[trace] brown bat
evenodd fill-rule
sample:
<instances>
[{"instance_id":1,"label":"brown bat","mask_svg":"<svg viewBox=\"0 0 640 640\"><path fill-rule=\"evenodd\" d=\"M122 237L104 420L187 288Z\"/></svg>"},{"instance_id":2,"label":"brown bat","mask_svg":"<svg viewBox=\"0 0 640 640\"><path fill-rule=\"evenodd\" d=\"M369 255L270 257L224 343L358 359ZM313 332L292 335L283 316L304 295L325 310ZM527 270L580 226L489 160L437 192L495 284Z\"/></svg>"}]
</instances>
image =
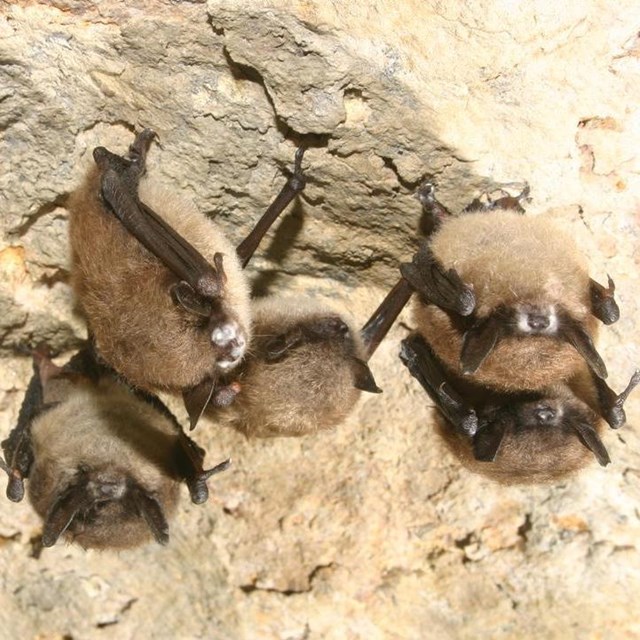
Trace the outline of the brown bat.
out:
<instances>
[{"instance_id":1,"label":"brown bat","mask_svg":"<svg viewBox=\"0 0 640 640\"><path fill-rule=\"evenodd\" d=\"M640 370L636 371L625 390L617 396L601 379L593 377L585 364L571 381L554 383L541 390L515 392L493 391L453 372L442 363L421 335L415 333L402 342L401 359L427 392L445 418L438 426L438 432L454 455L469 469L505 484L531 483L553 481L567 476L586 466L594 458L605 467L611 460L601 438L605 420L615 429L625 423L623 406L630 392L640 381Z\"/></svg>"},{"instance_id":2,"label":"brown bat","mask_svg":"<svg viewBox=\"0 0 640 640\"><path fill-rule=\"evenodd\" d=\"M481 385L503 391L540 390L557 381L566 381L581 370L585 361L596 378L605 379L608 371L593 343L599 321L609 325L618 319L619 311L614 298L614 284L610 277L607 289L589 277L585 260L578 251L571 237L544 216L524 216L520 201L528 195L528 188L517 198L507 196L484 204L476 199L459 216L453 216L436 200L432 185L426 183L420 191L423 208L433 232L410 263L402 266L401 272L420 294L413 314L418 331L426 338L440 360L452 371L468 376Z\"/></svg>"},{"instance_id":3,"label":"brown bat","mask_svg":"<svg viewBox=\"0 0 640 640\"><path fill-rule=\"evenodd\" d=\"M53 364L46 350L40 348L34 355L34 375L29 385L16 426L2 445L5 456L0 465L10 477L6 495L14 502L24 497L24 480L28 478L28 494L33 507L43 520L42 545L53 546L61 536L86 548L117 549L134 547L155 540L164 545L169 539L168 523L177 508L180 482L187 483L193 503L202 503L208 498L207 479L228 467L228 460L207 471L201 467L205 452L186 436L173 416L157 397L133 389L97 360L91 346L86 346L61 368Z\"/></svg>"},{"instance_id":4,"label":"brown bat","mask_svg":"<svg viewBox=\"0 0 640 640\"><path fill-rule=\"evenodd\" d=\"M304 299L269 297L256 302L253 309L254 335L246 358L237 370L242 389L232 405L223 408L213 407L209 410L213 418L233 427L250 437L298 436L333 428L343 421L352 410L362 391L377 393L381 391L377 386L367 363L411 295L413 289L403 280L399 281L359 333L347 320L335 312Z\"/></svg>"},{"instance_id":5,"label":"brown bat","mask_svg":"<svg viewBox=\"0 0 640 640\"><path fill-rule=\"evenodd\" d=\"M121 157L99 147L94 150L96 165L70 201L70 236L73 258L72 282L100 356L133 385L146 390L158 389L183 392L192 421L205 407L196 405L198 401L228 404L237 392L237 385L222 387L216 383L221 374L230 371L241 362L251 335L249 288L242 269L271 223L305 185L301 165L303 150L297 152L295 172L246 240L236 250L215 224L197 211L194 204L144 177L147 152L155 133L147 128L136 136L127 156Z\"/></svg>"}]
</instances>

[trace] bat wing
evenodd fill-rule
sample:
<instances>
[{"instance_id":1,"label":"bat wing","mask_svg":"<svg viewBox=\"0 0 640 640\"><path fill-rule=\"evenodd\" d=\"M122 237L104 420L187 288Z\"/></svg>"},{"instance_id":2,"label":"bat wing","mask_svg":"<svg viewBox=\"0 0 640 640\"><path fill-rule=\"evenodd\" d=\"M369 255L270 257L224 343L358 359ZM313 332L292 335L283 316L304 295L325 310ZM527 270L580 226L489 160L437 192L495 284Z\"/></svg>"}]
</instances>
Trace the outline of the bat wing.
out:
<instances>
[{"instance_id":1,"label":"bat wing","mask_svg":"<svg viewBox=\"0 0 640 640\"><path fill-rule=\"evenodd\" d=\"M295 156L294 171L284 186L248 235L235 249L243 269L246 267L265 234L284 210L297 195L303 191L306 185L306 179L302 170L302 161L306 147L302 146L297 149Z\"/></svg>"},{"instance_id":2,"label":"bat wing","mask_svg":"<svg viewBox=\"0 0 640 640\"><path fill-rule=\"evenodd\" d=\"M421 336L415 334L402 341L400 358L413 376L417 379L446 418L456 429L461 434L471 437L476 433L478 426L477 416L475 410L467 405L460 394L455 389L444 369L427 343Z\"/></svg>"},{"instance_id":3,"label":"bat wing","mask_svg":"<svg viewBox=\"0 0 640 640\"><path fill-rule=\"evenodd\" d=\"M102 196L109 209L122 224L125 229L134 237L178 278L189 285L194 292L203 297L210 299L219 295L224 281L224 273L221 269L222 263L222 255L217 253L219 264L216 270L192 245L169 225L154 211L138 199L137 191L139 179L144 171L144 159L151 140L148 136L141 139L146 130L137 136L132 148L138 145L142 150L139 156L124 158L110 152L102 146L94 149L94 160L103 171L101 185Z\"/></svg>"},{"instance_id":4,"label":"bat wing","mask_svg":"<svg viewBox=\"0 0 640 640\"><path fill-rule=\"evenodd\" d=\"M433 254L428 244L423 243L411 262L402 264L400 270L402 275L425 300L443 309L455 312L461 316L469 316L475 308L475 297L472 289L463 282L455 269L445 270Z\"/></svg>"}]
</instances>

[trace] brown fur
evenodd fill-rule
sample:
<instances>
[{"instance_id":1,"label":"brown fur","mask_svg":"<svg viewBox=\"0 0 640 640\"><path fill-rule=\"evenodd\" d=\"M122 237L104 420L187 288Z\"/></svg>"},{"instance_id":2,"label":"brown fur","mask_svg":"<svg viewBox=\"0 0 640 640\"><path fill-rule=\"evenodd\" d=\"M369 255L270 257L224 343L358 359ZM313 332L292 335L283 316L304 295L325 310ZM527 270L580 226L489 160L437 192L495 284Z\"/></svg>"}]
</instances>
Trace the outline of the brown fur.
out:
<instances>
[{"instance_id":1,"label":"brown fur","mask_svg":"<svg viewBox=\"0 0 640 640\"><path fill-rule=\"evenodd\" d=\"M364 358L364 351L358 332L352 329L350 343L334 340L301 344L290 350L284 358L276 362L265 362L265 343L270 338L301 322L310 322L320 317L337 315L326 308L298 299L282 299L274 297L256 302L254 306L254 337L247 357L240 367L241 392L231 406L222 410L214 410L212 415L251 437L298 436L332 428L344 420L353 408L361 392L354 387L354 373L350 357Z\"/></svg>"},{"instance_id":2,"label":"brown fur","mask_svg":"<svg viewBox=\"0 0 640 640\"><path fill-rule=\"evenodd\" d=\"M193 386L216 371L216 354L209 332L200 320L174 304L168 289L177 279L130 234L110 212L106 211L99 197L100 173L94 166L84 182L71 199L70 234L73 267L72 284L102 357L133 384L146 389L161 388L174 391ZM232 310L248 341L250 336L249 290L234 249L215 224L199 213L191 202L178 198L147 179L142 179L139 191L140 198L212 262L216 251L224 254L224 268L227 278L225 303Z\"/></svg>"},{"instance_id":3,"label":"brown fur","mask_svg":"<svg viewBox=\"0 0 640 640\"><path fill-rule=\"evenodd\" d=\"M551 337L539 336L512 336L503 338L492 351L471 378L481 384L507 391L536 390L546 387L554 380L565 380L584 364L584 359L570 344ZM417 300L413 308L414 319L419 331L431 345L436 355L454 371L461 374L460 355L462 346L463 332L448 313L432 305L425 306ZM593 317L588 317L583 320L592 336L598 327Z\"/></svg>"},{"instance_id":4,"label":"brown fur","mask_svg":"<svg viewBox=\"0 0 640 640\"><path fill-rule=\"evenodd\" d=\"M96 387L81 384L74 387L66 400L36 418L31 427L34 457L29 484L29 497L34 508L41 517L46 518L50 508L60 494L74 482L80 465L87 466L92 480L122 483L132 478L159 502L168 520L175 511L179 495L179 476L174 462L178 439L176 427L169 418L138 398L117 381L104 378ZM84 523L79 519L74 520L64 536L86 548L129 548L151 541L153 536L146 522L137 514L125 509L121 501L104 503L94 522Z\"/></svg>"},{"instance_id":5,"label":"brown fur","mask_svg":"<svg viewBox=\"0 0 640 640\"><path fill-rule=\"evenodd\" d=\"M490 212L468 213L446 219L430 241L431 251L446 269L454 268L465 283L472 286L476 299L476 315L481 320L501 305L511 306L526 303L565 310L594 336L599 325L590 313L589 277L585 260L578 252L571 237L551 221L542 217L528 217L510 210L498 210ZM504 337L471 377L480 384L510 391L543 389L556 380L566 380L582 366L584 360L571 345L556 338L543 336ZM420 332L432 346L437 356L454 371L461 372L460 357L464 328L460 320L432 305L426 306L418 301L414 307L414 319Z\"/></svg>"},{"instance_id":6,"label":"brown fur","mask_svg":"<svg viewBox=\"0 0 640 640\"><path fill-rule=\"evenodd\" d=\"M436 429L450 450L466 468L503 484L529 484L551 482L564 478L591 464L597 464L593 453L583 445L575 431L557 428L541 427L523 430L517 433L507 432L495 459L492 463L475 460L470 439L457 433L448 422L439 415ZM597 393L585 365L570 384L555 384L544 391L545 401L557 406L578 408L601 436L605 426L604 421L594 411L597 407ZM488 397L477 392L471 393L465 388L465 400L472 404L476 401L480 403ZM504 402L511 401L505 395Z\"/></svg>"}]
</instances>

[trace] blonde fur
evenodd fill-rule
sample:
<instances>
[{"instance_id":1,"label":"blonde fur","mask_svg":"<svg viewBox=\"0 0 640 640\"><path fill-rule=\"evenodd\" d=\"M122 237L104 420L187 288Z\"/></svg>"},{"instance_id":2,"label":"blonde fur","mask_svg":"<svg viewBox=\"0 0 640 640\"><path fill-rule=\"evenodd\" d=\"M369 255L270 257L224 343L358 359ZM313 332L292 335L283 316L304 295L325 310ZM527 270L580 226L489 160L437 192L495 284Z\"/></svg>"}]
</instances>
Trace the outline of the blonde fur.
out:
<instances>
[{"instance_id":1,"label":"blonde fur","mask_svg":"<svg viewBox=\"0 0 640 640\"><path fill-rule=\"evenodd\" d=\"M178 443L177 428L169 418L135 396L126 387L114 380L103 378L97 386L80 384L74 386L66 400L37 417L31 426L34 460L29 483L29 497L37 513L45 519L57 496L74 482L78 467L86 466L94 478L102 481L124 483L128 477L133 479L159 502L167 519L175 512L179 495L179 474L174 462ZM106 503L93 523L85 523L74 520L65 535L85 548L129 548L151 541L152 537L149 527L142 517L124 509L120 501Z\"/></svg>"},{"instance_id":2,"label":"blonde fur","mask_svg":"<svg viewBox=\"0 0 640 640\"><path fill-rule=\"evenodd\" d=\"M490 212L470 213L447 219L431 240L430 245L434 255L446 269L454 268L465 283L472 286L476 299L476 313L480 320L501 305L514 306L521 304L566 310L594 337L599 326L590 311L590 283L586 262L569 236L553 222L542 217L528 217L511 210L498 210ZM508 336L500 341L471 378L478 383L509 391L542 389L556 380L566 380L584 363L583 359L571 345L558 339L544 336ZM460 361L463 333L459 320L432 305L426 306L418 301L414 305L414 319L420 332L427 340L439 358L455 372L461 373Z\"/></svg>"},{"instance_id":3,"label":"blonde fur","mask_svg":"<svg viewBox=\"0 0 640 640\"><path fill-rule=\"evenodd\" d=\"M311 322L319 318L339 315L325 307L304 299L272 297L253 303L254 335L248 356L241 366L239 379L243 389L229 408L214 411L214 416L248 436L257 437L284 436L298 436L332 428L344 420L353 408L361 392L354 387L353 357L364 358L364 350L358 331L351 327L351 343L333 339L303 343L290 350L282 360L271 362L265 361L265 346L267 340L300 323Z\"/></svg>"},{"instance_id":4,"label":"blonde fur","mask_svg":"<svg viewBox=\"0 0 640 640\"><path fill-rule=\"evenodd\" d=\"M178 280L132 236L128 233L112 213L106 211L100 199L100 172L93 166L82 186L75 192L70 203L70 237L73 263L72 284L102 357L133 384L146 389L160 388L174 391L193 386L216 371L216 353L210 334L197 318L175 305L169 293L170 286ZM192 203L147 179L142 179L139 191L140 199L150 207L212 262L215 252L222 252L227 280L224 299L249 342L251 327L249 305L249 288L233 247L215 224L199 213Z\"/></svg>"}]
</instances>

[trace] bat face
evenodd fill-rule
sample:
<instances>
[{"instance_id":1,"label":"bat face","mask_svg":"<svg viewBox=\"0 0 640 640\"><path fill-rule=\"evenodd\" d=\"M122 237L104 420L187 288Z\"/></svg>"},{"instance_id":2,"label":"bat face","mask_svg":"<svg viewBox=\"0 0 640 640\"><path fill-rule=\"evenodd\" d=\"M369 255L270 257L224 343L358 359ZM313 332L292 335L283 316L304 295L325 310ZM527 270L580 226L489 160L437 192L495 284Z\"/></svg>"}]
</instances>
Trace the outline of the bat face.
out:
<instances>
[{"instance_id":1,"label":"bat face","mask_svg":"<svg viewBox=\"0 0 640 640\"><path fill-rule=\"evenodd\" d=\"M176 391L195 386L205 379L233 369L242 359L250 339L249 288L233 247L214 223L198 212L193 204L149 178L141 178L144 171L135 152L123 159L100 148L95 152L97 164L71 199L70 234L73 261L72 282L81 307L91 328L98 351L105 360L134 385L145 389L160 388ZM132 147L146 142L141 133ZM129 165L139 172L131 178Z\"/></svg>"},{"instance_id":2,"label":"bat face","mask_svg":"<svg viewBox=\"0 0 640 640\"><path fill-rule=\"evenodd\" d=\"M452 433L446 433L446 427L441 427L440 432L455 453L472 470L507 484L541 482L558 479L571 474L593 462L594 456L603 467L611 461L600 437L604 422L569 387L561 386L548 389L534 398L503 397L501 404L485 407L478 410L479 430L471 441L451 443Z\"/></svg>"},{"instance_id":3,"label":"bat face","mask_svg":"<svg viewBox=\"0 0 640 640\"><path fill-rule=\"evenodd\" d=\"M234 427L248 435L257 437L302 435L334 427L350 413L360 395L360 389L373 390L377 388L365 361L363 346L357 332L352 329L342 317L327 309L294 299L280 299L273 297L257 302L254 308L254 338L247 358L240 368L241 391L232 406L225 410L225 414Z\"/></svg>"},{"instance_id":4,"label":"bat face","mask_svg":"<svg viewBox=\"0 0 640 640\"><path fill-rule=\"evenodd\" d=\"M168 541L168 522L176 508L180 481L186 482L193 503L200 504L208 499L207 479L230 466L227 460L208 470L202 468L205 451L186 435L172 414L156 396L133 388L97 359L92 344L87 344L61 368L52 362L45 344L33 351L34 374L27 388L16 426L2 443L5 459L0 458L0 466L8 475L7 497L17 503L24 497L24 480L28 479L29 498L38 514L44 519L42 546L51 546L62 537L86 547L103 548L128 548L153 540L163 544Z\"/></svg>"},{"instance_id":5,"label":"bat face","mask_svg":"<svg viewBox=\"0 0 640 640\"><path fill-rule=\"evenodd\" d=\"M401 359L434 401L443 416L436 423L437 431L454 455L470 470L507 484L545 482L562 478L593 462L594 458L604 467L611 461L600 436L604 428L604 418L616 429L624 423L623 404L631 391L640 381L640 373L636 372L625 390L617 395L596 378L584 364L570 383L558 383L541 390L512 393L492 390L449 370L422 336L416 333L402 342Z\"/></svg>"},{"instance_id":6,"label":"bat face","mask_svg":"<svg viewBox=\"0 0 640 640\"><path fill-rule=\"evenodd\" d=\"M526 217L515 211L492 208L484 211L465 212L458 216L445 216L423 249L423 257L414 258L414 264L405 266L421 294L415 306L414 318L419 330L433 347L440 359L452 370L490 387L507 391L543 389L556 380L568 380L585 361L598 377L607 377L606 368L593 343L597 328L597 318L607 323L614 322L618 313L613 296L613 282L607 290L589 278L586 262L569 236L552 222L541 217ZM451 278L452 274L461 281L457 289L442 296L444 278ZM474 301L462 310L456 303L462 289ZM429 287L419 288L426 274Z\"/></svg>"},{"instance_id":7,"label":"bat face","mask_svg":"<svg viewBox=\"0 0 640 640\"><path fill-rule=\"evenodd\" d=\"M77 387L61 402L37 417L31 426L34 460L28 483L28 494L34 508L44 520L43 546L52 546L61 536L88 548L128 548L154 540L161 543L168 542L168 520L172 517L178 502L180 477L176 462L176 452L179 445L175 427L167 417L147 406L116 382L102 381L98 388Z\"/></svg>"}]
</instances>

